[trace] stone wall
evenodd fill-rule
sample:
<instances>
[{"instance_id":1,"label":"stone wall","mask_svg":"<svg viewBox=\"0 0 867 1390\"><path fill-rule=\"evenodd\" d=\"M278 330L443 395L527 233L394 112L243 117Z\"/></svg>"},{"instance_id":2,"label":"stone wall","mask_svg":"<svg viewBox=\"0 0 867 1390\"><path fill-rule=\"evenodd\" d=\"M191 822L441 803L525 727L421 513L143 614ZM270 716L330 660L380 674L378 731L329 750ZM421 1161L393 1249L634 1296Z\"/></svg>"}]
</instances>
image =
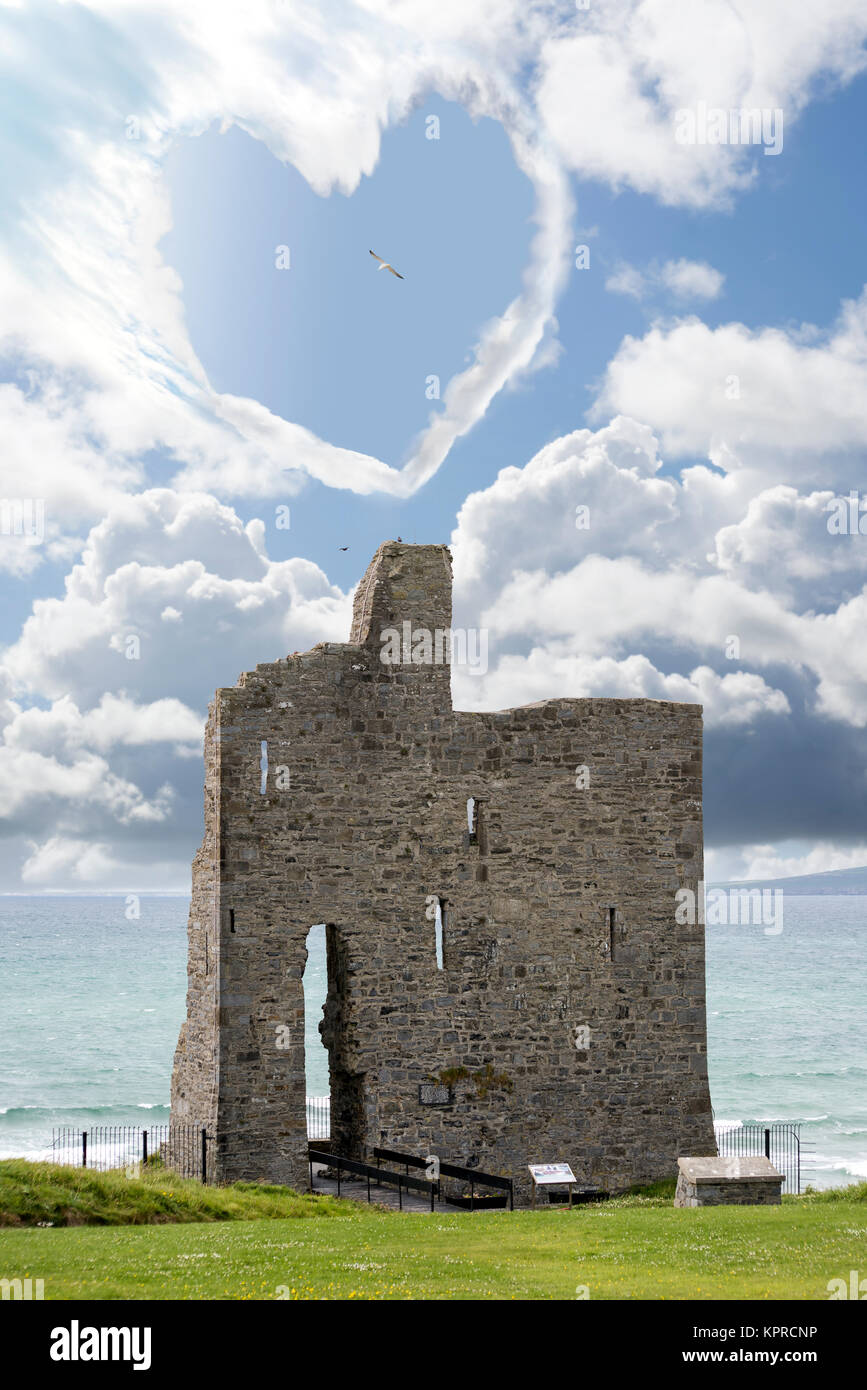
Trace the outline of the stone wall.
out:
<instances>
[{"instance_id":1,"label":"stone wall","mask_svg":"<svg viewBox=\"0 0 867 1390\"><path fill-rule=\"evenodd\" d=\"M716 1185L706 1184L696 1185L690 1184L680 1175L678 1180L674 1205L678 1207L699 1207L715 1205L781 1205L781 1189L779 1184L756 1180L737 1183L725 1182Z\"/></svg>"},{"instance_id":2,"label":"stone wall","mask_svg":"<svg viewBox=\"0 0 867 1390\"><path fill-rule=\"evenodd\" d=\"M187 1019L179 1041L172 1086L173 1118L211 1126L218 1139L217 1176L306 1183L303 973L309 927L327 922L329 991L321 1032L330 1052L333 1140L342 1152L360 1156L383 1144L511 1175L526 1198L528 1162L569 1161L579 1181L610 1188L673 1174L679 1152L715 1153L706 1068L703 927L675 924L675 894L702 879L700 706L646 700L558 699L495 714L453 712L448 665L385 665L380 659L382 630L391 627L449 629L451 618L450 554L444 546L381 545L357 591L350 644L321 644L309 652L257 668L216 695L207 731L205 838L194 864ZM420 1105L419 1085L445 1074L452 1094L446 1106ZM443 903L443 970L436 967L434 900ZM467 799L476 800L475 834L468 831ZM589 768L589 787L576 787L576 767ZM576 1029L589 1026L589 1045L576 1049ZM268 766L262 792L262 743Z\"/></svg>"}]
</instances>

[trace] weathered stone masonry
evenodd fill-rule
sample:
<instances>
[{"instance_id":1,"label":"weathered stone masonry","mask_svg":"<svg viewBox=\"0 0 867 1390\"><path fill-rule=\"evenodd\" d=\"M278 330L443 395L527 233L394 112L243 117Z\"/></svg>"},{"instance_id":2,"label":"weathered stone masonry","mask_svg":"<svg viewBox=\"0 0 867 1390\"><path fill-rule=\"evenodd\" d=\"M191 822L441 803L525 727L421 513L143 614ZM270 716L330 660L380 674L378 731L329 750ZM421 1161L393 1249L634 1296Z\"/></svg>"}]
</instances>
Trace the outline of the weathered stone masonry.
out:
<instances>
[{"instance_id":1,"label":"weathered stone masonry","mask_svg":"<svg viewBox=\"0 0 867 1390\"><path fill-rule=\"evenodd\" d=\"M493 714L452 711L448 665L386 665L380 659L382 630L408 622L432 632L451 624L451 562L446 546L381 545L357 591L350 640L259 667L214 697L206 734L205 837L194 863L189 935L189 989L172 1082L172 1119L206 1125L218 1137L214 1176L307 1184L303 976L309 927L326 922L329 990L321 1032L330 1054L334 1149L361 1157L379 1143L510 1174L527 1196L527 1162L570 1161L577 1178L611 1188L675 1174L678 1153L715 1154L706 1064L703 927L675 923L677 889L697 890L702 871L700 706L642 699L555 699ZM420 1085L456 1068L482 1074L490 1065L495 1083L455 1080L446 1105L420 1104ZM443 903L443 969L438 969L430 904ZM589 787L576 787L576 768L589 768ZM589 1046L575 1048L580 1026L589 1027ZM468 799L475 799L474 831L468 829Z\"/></svg>"}]
</instances>

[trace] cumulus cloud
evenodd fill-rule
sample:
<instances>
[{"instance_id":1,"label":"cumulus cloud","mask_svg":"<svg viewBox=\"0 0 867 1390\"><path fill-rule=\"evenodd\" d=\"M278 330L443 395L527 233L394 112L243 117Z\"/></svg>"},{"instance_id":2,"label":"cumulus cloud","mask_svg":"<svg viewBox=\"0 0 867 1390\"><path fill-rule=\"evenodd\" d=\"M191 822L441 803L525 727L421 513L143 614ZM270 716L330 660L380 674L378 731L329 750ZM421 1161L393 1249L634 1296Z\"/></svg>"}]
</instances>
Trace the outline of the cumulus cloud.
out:
<instances>
[{"instance_id":1,"label":"cumulus cloud","mask_svg":"<svg viewBox=\"0 0 867 1390\"><path fill-rule=\"evenodd\" d=\"M744 878L752 862L732 846L819 839L845 854L859 835L867 805L863 773L867 658L857 632L867 619L864 537L828 533L829 491L767 482L762 468L691 466L673 473L652 429L621 416L597 431L576 431L547 445L522 468L505 468L489 487L466 498L453 535L456 626L487 628L489 670L482 677L458 666L452 675L456 705L468 709L508 708L556 696L638 697L702 703L705 717L705 828L716 850L707 875Z\"/></svg>"},{"instance_id":2,"label":"cumulus cloud","mask_svg":"<svg viewBox=\"0 0 867 1390\"><path fill-rule=\"evenodd\" d=\"M795 11L782 0L763 0L744 8L719 0L694 0L686 7L677 0L617 0L577 14L542 46L537 97L541 115L566 165L618 188L628 186L672 205L699 207L726 205L755 178L753 157L744 146L680 144L675 140L676 114L704 102L708 107L782 109L787 126L794 122L809 99L819 74L845 83L864 68L867 18L858 0L833 0L822 8L821 23L810 9Z\"/></svg>"},{"instance_id":3,"label":"cumulus cloud","mask_svg":"<svg viewBox=\"0 0 867 1390\"><path fill-rule=\"evenodd\" d=\"M462 674L460 695L480 708L483 690L508 705L541 696L546 682L559 693L642 694L657 698L706 700L710 723L748 723L761 715L784 716L790 709L788 697L760 673L783 670L812 685L804 695L818 714L867 728L863 693L867 662L855 631L867 614L863 559L844 559L845 538L828 535L824 493L800 497L795 489L765 489L756 496L702 468L685 469L681 477L658 477L662 463L651 431L620 418L596 433L582 430L546 446L522 469L504 469L489 489L469 496L460 513L454 539L458 618L487 628L495 665L481 686ZM814 595L796 581L811 579L815 566L795 557L764 585L761 566L786 548L786 528L794 515L821 543L839 547L840 568L824 565L827 609L816 613ZM657 648L680 662L692 655L691 675L663 674L649 656ZM856 593L847 588L853 574L859 579Z\"/></svg>"},{"instance_id":4,"label":"cumulus cloud","mask_svg":"<svg viewBox=\"0 0 867 1390\"><path fill-rule=\"evenodd\" d=\"M795 487L779 484L763 490L750 500L740 521L720 527L714 539L714 554L709 557L718 569L747 588L765 588L803 608L819 611L835 611L842 595L860 589L867 577L867 543L858 527L863 516L861 495L856 493L856 523L851 530L851 500L828 489L801 494ZM847 530L836 531L833 524L842 506Z\"/></svg>"},{"instance_id":5,"label":"cumulus cloud","mask_svg":"<svg viewBox=\"0 0 867 1390\"><path fill-rule=\"evenodd\" d=\"M80 885L105 885L118 865L108 846L100 843L91 843L60 836L54 836L40 845L31 842L28 856L21 868L22 883L43 889L59 882Z\"/></svg>"},{"instance_id":6,"label":"cumulus cloud","mask_svg":"<svg viewBox=\"0 0 867 1390\"><path fill-rule=\"evenodd\" d=\"M78 405L55 385L31 396L16 384L2 383L0 387L0 435L3 439L2 497L7 501L0 538L0 568L22 577L32 572L45 557L61 564L72 559L77 549L76 540L105 509L142 478L139 463L99 450L89 435Z\"/></svg>"},{"instance_id":7,"label":"cumulus cloud","mask_svg":"<svg viewBox=\"0 0 867 1390\"><path fill-rule=\"evenodd\" d=\"M155 796L148 798L132 783L115 775L106 760L84 751L68 762L26 748L4 745L0 750L0 819L20 818L33 803L47 803L53 812L59 803L68 803L78 809L89 804L104 811L119 824L126 826L146 821L164 821L171 810L172 790L169 786L160 787Z\"/></svg>"},{"instance_id":8,"label":"cumulus cloud","mask_svg":"<svg viewBox=\"0 0 867 1390\"><path fill-rule=\"evenodd\" d=\"M346 640L351 600L310 561L269 559L267 510L247 525L216 497L282 498L304 475L332 488L406 496L424 484L502 389L556 358L556 308L570 265L571 171L687 208L725 207L761 173L749 149L677 144L675 112L696 103L783 107L789 130L819 81L845 83L863 68L867 21L860 0L831 0L818 11L762 0L743 14L725 0L620 0L585 11L535 1L369 0L342 7L339 25L313 0L244 5L94 0L81 6L6 8L4 58L17 72L16 124L3 137L9 224L0 271L1 348L13 379L0 389L6 496L45 499L43 537L0 537L0 567L24 577L44 558L72 565L62 593L40 598L4 656L1 851L29 885L132 881L146 870L176 882L179 827L199 827L202 782L196 755L206 700L242 670L323 639ZM563 692L701 700L719 736L785 725L803 705L817 718L863 728L865 592L861 557L816 536L825 499L786 457L864 444L864 300L846 307L832 330L709 329L696 318L654 325L643 339L626 338L604 378L594 430L575 430L465 502L454 538L457 609L492 626L494 667L466 699L504 705ZM402 469L323 439L252 400L214 390L188 339L181 285L158 248L172 221L162 165L174 140L233 123L299 171L318 194L351 194L376 169L382 136L432 90L502 124L535 194L535 234L519 292L484 329ZM723 282L711 265L685 260L622 270L621 291L679 301L717 298ZM171 487L149 487L150 457L175 470ZM727 664L722 646L731 632L741 636L740 662ZM673 476L671 458L710 458ZM773 576L762 580L762 549L773 558ZM809 555L785 554L788 532Z\"/></svg>"},{"instance_id":9,"label":"cumulus cloud","mask_svg":"<svg viewBox=\"0 0 867 1390\"><path fill-rule=\"evenodd\" d=\"M823 614L803 602L796 565L771 588L757 586L763 542L782 551L793 515L806 527L823 522L823 496L772 487L751 497L743 472L728 478L701 466L670 476L650 428L621 417L598 431L579 430L542 448L523 468L504 468L491 486L466 498L454 537L457 626L485 625L491 634L491 669L481 678L454 671L455 701L460 708L503 708L559 695L640 697L702 703L709 731L746 731L787 721L793 713L792 692L819 717L865 727L863 646L855 637L867 617L867 589L843 600L826 565L830 604ZM16 826L28 883L63 884L73 842L98 847L82 865L105 866L110 883L140 882L146 848L152 864L171 865L178 824L199 816L201 773L198 757L205 704L216 687L233 683L240 671L325 639L345 641L352 600L307 560L271 561L265 520L243 524L234 511L211 496L161 489L121 498L88 537L60 597L40 600L4 659L2 770L6 829ZM732 633L741 645L732 662L725 648Z\"/></svg>"},{"instance_id":10,"label":"cumulus cloud","mask_svg":"<svg viewBox=\"0 0 867 1390\"><path fill-rule=\"evenodd\" d=\"M181 494L169 489L158 489L123 499L89 535L80 561L67 577L64 597L36 600L17 641L5 652L4 667L16 689L57 699L68 693L89 709L107 693L128 694L147 704L172 698L198 709L216 686L232 684L240 671L322 640L344 640L350 625L350 601L313 563L299 558L274 563L263 553L262 524L245 527L233 510L206 494ZM118 706L101 707L104 721L119 717Z\"/></svg>"},{"instance_id":11,"label":"cumulus cloud","mask_svg":"<svg viewBox=\"0 0 867 1390\"><path fill-rule=\"evenodd\" d=\"M820 453L844 484L851 478L851 465L842 456L867 444L867 289L857 301L846 301L835 324L826 331L807 324L795 329L763 328L752 330L739 323L728 323L713 329L695 317L652 326L644 338L626 337L608 366L592 414L597 421L619 411L647 422L658 435L663 449L672 457L708 454L726 470L758 464L766 480L790 481L812 470Z\"/></svg>"},{"instance_id":12,"label":"cumulus cloud","mask_svg":"<svg viewBox=\"0 0 867 1390\"><path fill-rule=\"evenodd\" d=\"M458 603L465 597L480 611L502 590L506 568L555 573L573 567L586 553L645 554L663 543L659 538L679 517L676 481L658 476L662 463L652 431L634 420L620 418L598 431L579 429L543 447L525 466L502 469L492 487L470 494L462 504L454 540L454 569Z\"/></svg>"},{"instance_id":13,"label":"cumulus cloud","mask_svg":"<svg viewBox=\"0 0 867 1390\"><path fill-rule=\"evenodd\" d=\"M58 750L68 754L79 748L88 747L104 753L116 746L139 747L151 744L169 742L179 745L189 744L195 753L201 741L205 718L174 698L156 700L146 706L138 704L127 696L105 694L95 708L83 713L69 696L65 696L46 709L37 706L27 709L15 710L5 723L3 738L7 747L44 753Z\"/></svg>"},{"instance_id":14,"label":"cumulus cloud","mask_svg":"<svg viewBox=\"0 0 867 1390\"><path fill-rule=\"evenodd\" d=\"M566 698L638 698L703 704L705 722L709 727L751 724L759 714L783 714L789 711L789 702L783 693L768 686L760 676L746 672L734 672L721 676L707 666L695 668L687 677L677 673L663 674L643 655L633 655L622 660L576 656L555 645L533 648L526 657L504 654L492 673L479 679L458 671L462 707L471 709L508 708L560 696Z\"/></svg>"},{"instance_id":15,"label":"cumulus cloud","mask_svg":"<svg viewBox=\"0 0 867 1390\"><path fill-rule=\"evenodd\" d=\"M859 728L867 727L863 690L867 676L867 658L856 634L867 617L867 587L828 615L794 611L769 592L755 592L716 574L698 576L688 567L676 563L657 571L629 556L612 559L594 554L561 575L524 571L513 572L494 601L482 612L480 622L501 642L528 636L549 641L571 640L592 657L631 646L663 644L700 654L705 661L734 659L751 667L768 668L782 666L813 673L817 710ZM779 712L789 708L784 700L770 707Z\"/></svg>"},{"instance_id":16,"label":"cumulus cloud","mask_svg":"<svg viewBox=\"0 0 867 1390\"><path fill-rule=\"evenodd\" d=\"M328 638L347 640L352 602L308 560L270 561L267 552L267 529L261 520L244 525L233 511L209 495L158 490L121 498L87 537L80 561L67 577L64 597L38 600L18 639L4 652L0 708L0 842L7 865L29 885L50 886L94 882L123 885L184 886L201 812L201 744L206 706L216 687L234 684L240 672Z\"/></svg>"}]
</instances>

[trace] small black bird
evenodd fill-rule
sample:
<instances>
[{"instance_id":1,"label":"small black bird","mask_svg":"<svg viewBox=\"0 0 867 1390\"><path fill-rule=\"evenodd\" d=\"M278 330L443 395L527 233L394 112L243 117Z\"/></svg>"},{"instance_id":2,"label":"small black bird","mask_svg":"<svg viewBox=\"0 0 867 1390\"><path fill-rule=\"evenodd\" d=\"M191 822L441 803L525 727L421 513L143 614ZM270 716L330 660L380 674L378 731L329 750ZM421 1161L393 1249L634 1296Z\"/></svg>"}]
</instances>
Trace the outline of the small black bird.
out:
<instances>
[{"instance_id":1,"label":"small black bird","mask_svg":"<svg viewBox=\"0 0 867 1390\"><path fill-rule=\"evenodd\" d=\"M345 547L340 547L339 550L342 551L348 551L349 547L347 546Z\"/></svg>"}]
</instances>

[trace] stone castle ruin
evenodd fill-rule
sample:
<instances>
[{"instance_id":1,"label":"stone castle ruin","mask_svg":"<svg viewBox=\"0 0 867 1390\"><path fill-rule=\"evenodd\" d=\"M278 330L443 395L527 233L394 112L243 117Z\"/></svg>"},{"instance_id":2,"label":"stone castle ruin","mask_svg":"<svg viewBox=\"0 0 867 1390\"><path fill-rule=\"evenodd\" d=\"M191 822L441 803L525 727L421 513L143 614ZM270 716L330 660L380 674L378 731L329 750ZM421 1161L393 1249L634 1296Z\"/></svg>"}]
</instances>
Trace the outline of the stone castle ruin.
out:
<instances>
[{"instance_id":1,"label":"stone castle ruin","mask_svg":"<svg viewBox=\"0 0 867 1390\"><path fill-rule=\"evenodd\" d=\"M701 710L697 705L640 699L559 699L492 714L453 711L448 661L383 660L385 634L410 624L413 635L451 629L451 556L445 545L381 545L356 593L349 644L324 643L241 676L237 687L217 690L206 729L205 838L195 859L189 929L189 990L172 1079L172 1121L206 1126L215 1139L213 1174L218 1181L256 1178L306 1187L307 1153L303 975L311 926L326 923L328 990L320 1031L329 1055L333 1152L364 1159L382 1145L510 1176L525 1200L530 1162L569 1162L579 1181L608 1190L676 1174L679 1154L716 1153L707 1077L703 927L676 922L676 893L702 881Z\"/></svg>"}]
</instances>

